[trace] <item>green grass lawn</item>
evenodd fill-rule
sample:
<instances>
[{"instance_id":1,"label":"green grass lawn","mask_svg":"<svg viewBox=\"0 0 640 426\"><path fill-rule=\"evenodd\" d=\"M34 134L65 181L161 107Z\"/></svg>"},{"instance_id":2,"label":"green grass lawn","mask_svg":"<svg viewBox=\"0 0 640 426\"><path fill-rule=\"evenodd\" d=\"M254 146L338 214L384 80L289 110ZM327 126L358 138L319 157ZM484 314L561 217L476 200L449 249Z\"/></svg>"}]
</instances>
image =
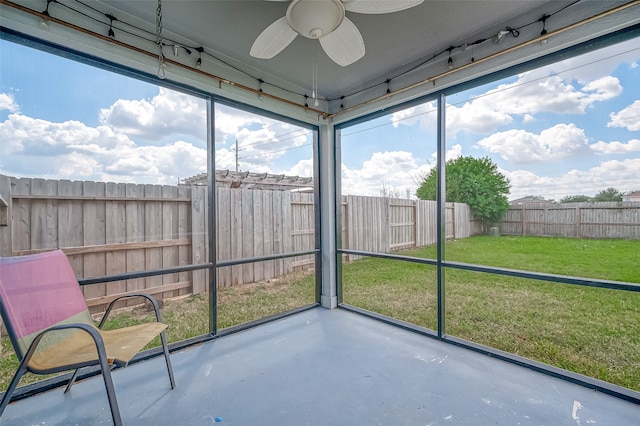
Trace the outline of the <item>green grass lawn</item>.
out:
<instances>
[{"instance_id":1,"label":"green grass lawn","mask_svg":"<svg viewBox=\"0 0 640 426\"><path fill-rule=\"evenodd\" d=\"M633 389L640 390L640 293L558 284L466 271L446 269L446 333ZM446 243L446 256L448 260L533 271L640 283L640 241L588 240L530 237L488 237L482 236ZM436 267L392 260L367 258L344 267L344 302L432 329L437 326L436 286ZM401 253L417 257L435 258L435 247L431 246Z\"/></svg>"},{"instance_id":2,"label":"green grass lawn","mask_svg":"<svg viewBox=\"0 0 640 426\"><path fill-rule=\"evenodd\" d=\"M640 391L640 293L634 293L551 283L472 272L446 269L446 333ZM488 237L480 236L446 243L446 256L448 260L526 270L640 283L640 241L592 240L528 237ZM344 302L432 329L436 328L436 270L431 266L386 259L365 258L344 266ZM314 302L314 275L288 275L280 280L220 290L218 296L218 327L222 329ZM168 341L177 341L206 333L208 329L208 306L206 296L197 295L185 299L165 302L163 309L163 321L169 324ZM0 357L0 390L4 390L18 365L7 337L2 338L3 351ZM110 327L126 325L149 319L150 313L139 309L120 312L110 323ZM401 253L411 256L435 258L435 247L431 246ZM33 382L35 377L26 377L21 383Z\"/></svg>"}]
</instances>

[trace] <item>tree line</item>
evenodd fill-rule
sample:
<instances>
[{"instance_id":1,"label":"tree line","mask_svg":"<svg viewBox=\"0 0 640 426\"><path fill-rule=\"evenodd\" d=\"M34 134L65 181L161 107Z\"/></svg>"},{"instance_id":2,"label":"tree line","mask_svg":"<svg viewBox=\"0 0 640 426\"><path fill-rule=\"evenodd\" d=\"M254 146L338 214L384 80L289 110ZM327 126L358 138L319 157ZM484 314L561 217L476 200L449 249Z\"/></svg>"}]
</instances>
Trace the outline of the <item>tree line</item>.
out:
<instances>
[{"instance_id":1,"label":"tree line","mask_svg":"<svg viewBox=\"0 0 640 426\"><path fill-rule=\"evenodd\" d=\"M445 169L446 201L464 203L468 205L474 215L483 221L485 227L494 225L501 221L509 209L508 195L510 191L510 182L498 169L497 165L488 157L478 158L461 156L446 162ZM559 203L596 202L621 202L624 194L615 188L610 187L599 192L592 198L585 195L570 195L561 199ZM425 176L420 178L419 186L416 192L417 198L424 200L436 200L438 184L438 168L434 168ZM543 201L554 202L554 200L540 200Z\"/></svg>"},{"instance_id":2,"label":"tree line","mask_svg":"<svg viewBox=\"0 0 640 426\"><path fill-rule=\"evenodd\" d=\"M612 187L599 191L594 197L589 197L585 195L570 195L563 198L558 202L562 203L592 202L617 202L622 201L624 193L623 193Z\"/></svg>"}]
</instances>

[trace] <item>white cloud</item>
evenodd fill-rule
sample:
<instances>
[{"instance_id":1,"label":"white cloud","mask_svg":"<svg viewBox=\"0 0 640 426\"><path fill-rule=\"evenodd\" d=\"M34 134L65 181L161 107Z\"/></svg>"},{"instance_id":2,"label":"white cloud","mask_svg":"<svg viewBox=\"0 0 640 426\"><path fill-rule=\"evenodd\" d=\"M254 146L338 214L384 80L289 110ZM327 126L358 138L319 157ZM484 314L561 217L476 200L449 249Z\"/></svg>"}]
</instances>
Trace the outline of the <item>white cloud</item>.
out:
<instances>
[{"instance_id":1,"label":"white cloud","mask_svg":"<svg viewBox=\"0 0 640 426\"><path fill-rule=\"evenodd\" d=\"M390 118L393 125L396 129L399 125L412 126L418 123L420 127L420 129L424 131L435 132L437 124L437 111L435 102L428 102L423 104L393 113Z\"/></svg>"},{"instance_id":2,"label":"white cloud","mask_svg":"<svg viewBox=\"0 0 640 426\"><path fill-rule=\"evenodd\" d=\"M511 199L517 198L527 195L538 195L548 198L558 200L568 195L576 195L581 194L592 196L604 189L612 187L624 192L637 188L640 171L640 158L621 160L615 160L604 162L594 167L583 170L573 169L559 176L540 176L526 170L502 171L511 183Z\"/></svg>"},{"instance_id":3,"label":"white cloud","mask_svg":"<svg viewBox=\"0 0 640 426\"><path fill-rule=\"evenodd\" d=\"M553 74L557 74L562 77L565 81L576 81L582 84L613 74L614 72L621 64L626 63L631 67L640 59L640 50L637 45L637 39L633 39L627 41L609 46L605 48L593 51L558 62L546 66L533 71L538 76L545 76Z\"/></svg>"},{"instance_id":4,"label":"white cloud","mask_svg":"<svg viewBox=\"0 0 640 426\"><path fill-rule=\"evenodd\" d=\"M114 132L112 128L103 125L93 128L76 121L70 121L55 123L11 113L6 121L0 123L0 139L11 142L0 144L0 159L11 159L10 163L2 163L2 169L6 172L20 174L20 170L29 170L29 176L37 177L145 183L160 183L175 184L179 177L186 177L206 171L206 149L199 148L188 142L176 141L160 146L144 146L138 145L126 135Z\"/></svg>"},{"instance_id":5,"label":"white cloud","mask_svg":"<svg viewBox=\"0 0 640 426\"><path fill-rule=\"evenodd\" d=\"M239 170L261 173L285 173L281 170L274 170L276 161L285 157L297 157L289 161L289 165L279 164L281 168L291 167L295 161L313 157L311 145L312 137L311 131L291 124L222 105L217 105L215 111L216 169L236 169L235 151L237 142Z\"/></svg>"},{"instance_id":6,"label":"white cloud","mask_svg":"<svg viewBox=\"0 0 640 426\"><path fill-rule=\"evenodd\" d=\"M260 128L268 127L273 121L257 115L247 112L222 105L216 105L215 112L216 144L224 145L230 143L234 143L236 134L243 128L257 126Z\"/></svg>"},{"instance_id":7,"label":"white cloud","mask_svg":"<svg viewBox=\"0 0 640 426\"><path fill-rule=\"evenodd\" d=\"M294 166L289 169L282 172L284 174L288 176L313 177L314 175L314 164L312 159L305 159L297 162Z\"/></svg>"},{"instance_id":8,"label":"white cloud","mask_svg":"<svg viewBox=\"0 0 640 426\"><path fill-rule=\"evenodd\" d=\"M110 150L119 149L125 146L133 145L132 141L125 135L115 133L112 129L106 126L90 127L78 121L68 121L61 123L56 123L45 120L33 118L18 114L10 114L8 118L0 124L0 139L10 142L2 144L2 152L6 155L20 152L27 155L42 154L44 150L53 155L68 152L72 149L76 149L82 146L86 150Z\"/></svg>"},{"instance_id":9,"label":"white cloud","mask_svg":"<svg viewBox=\"0 0 640 426\"><path fill-rule=\"evenodd\" d=\"M447 105L446 115L447 127L447 135L452 137L460 131L464 130L475 133L488 133L502 126L510 124L513 119L510 114L487 98L477 98L458 107L451 105Z\"/></svg>"},{"instance_id":10,"label":"white cloud","mask_svg":"<svg viewBox=\"0 0 640 426\"><path fill-rule=\"evenodd\" d=\"M244 163L243 170L252 170L257 166L269 166L277 159L287 154L288 151L307 145L308 158L312 156L311 137L311 133L309 130L289 125L285 123L277 123L277 125L269 127L264 127L257 130L251 130L247 128L243 128L236 133L238 144L239 159Z\"/></svg>"},{"instance_id":11,"label":"white cloud","mask_svg":"<svg viewBox=\"0 0 640 426\"><path fill-rule=\"evenodd\" d=\"M515 116L523 116L523 124L535 121L535 114L542 113L569 114L584 114L594 103L611 99L621 94L623 89L617 77L606 76L587 82L580 88L566 82L559 76L540 76L538 70L531 72L520 74L514 82L502 84L464 103L460 106L448 104L446 112L447 130L448 137L454 137L458 132L463 131L481 134L487 134L513 122ZM435 131L437 120L434 103L428 103L392 114L391 121L395 127L401 125L412 126L418 123L422 131Z\"/></svg>"},{"instance_id":12,"label":"white cloud","mask_svg":"<svg viewBox=\"0 0 640 426\"><path fill-rule=\"evenodd\" d=\"M386 152L374 152L369 159L364 161L360 169L350 168L343 163L342 168L342 191L344 195L357 195L380 196L383 185L387 188L396 192L404 199L408 191L410 198L414 198L418 186L422 179L427 176L436 163L436 153L432 153L430 162L416 158L413 153L405 151L388 151ZM462 145L456 144L447 150L445 157L447 161L462 156Z\"/></svg>"},{"instance_id":13,"label":"white cloud","mask_svg":"<svg viewBox=\"0 0 640 426\"><path fill-rule=\"evenodd\" d=\"M578 155L587 152L588 146L588 140L583 130L571 123L566 125L561 123L543 131L538 135L524 130L516 129L495 133L477 142L476 146L493 153L497 153L504 159L515 164L521 164L560 160Z\"/></svg>"},{"instance_id":14,"label":"white cloud","mask_svg":"<svg viewBox=\"0 0 640 426\"><path fill-rule=\"evenodd\" d=\"M489 91L483 96L473 100L470 102L481 102L482 106L511 115L517 115L534 114L544 112L550 112L558 114L584 114L587 108L595 102L610 99L618 95L623 91L618 78L607 76L587 83L580 90L571 84L567 83L559 76L550 76L540 79L531 72L519 75L515 82L501 85Z\"/></svg>"},{"instance_id":15,"label":"white cloud","mask_svg":"<svg viewBox=\"0 0 640 426\"><path fill-rule=\"evenodd\" d=\"M159 88L159 93L150 100L126 100L120 99L108 108L100 110L100 123L109 126L118 132L140 137L150 140L157 141L163 140L167 135L173 135L177 134L194 136L202 140L206 139L206 112L205 101L193 96L163 88Z\"/></svg>"},{"instance_id":16,"label":"white cloud","mask_svg":"<svg viewBox=\"0 0 640 426\"><path fill-rule=\"evenodd\" d=\"M235 170L235 153L232 149L222 148L220 149L216 149L215 153L216 165L216 169L221 170Z\"/></svg>"},{"instance_id":17,"label":"white cloud","mask_svg":"<svg viewBox=\"0 0 640 426\"><path fill-rule=\"evenodd\" d=\"M448 149L445 154L445 161L453 160L462 156L462 146L459 144L455 144ZM431 156L433 164L435 165L437 161L437 152L433 152Z\"/></svg>"},{"instance_id":18,"label":"white cloud","mask_svg":"<svg viewBox=\"0 0 640 426\"><path fill-rule=\"evenodd\" d=\"M51 178L109 180L121 182L154 183L175 183L180 178L185 178L206 171L207 158L205 145L206 127L206 108L202 100L161 88L156 96L149 100L119 100L109 107L101 110L101 126L91 127L74 120L57 123L13 113L0 123L0 166L4 172L22 175L27 169L30 175ZM312 159L311 131L287 123L228 107L216 107L216 168L236 169L236 140L240 169L253 172L282 173L282 169L301 167L303 158ZM194 143L182 140L181 135L197 136ZM13 108L9 96L3 96L3 101ZM297 157L283 162L284 157ZM276 160L279 168L274 171Z\"/></svg>"},{"instance_id":19,"label":"white cloud","mask_svg":"<svg viewBox=\"0 0 640 426\"><path fill-rule=\"evenodd\" d=\"M633 139L625 143L616 141L610 142L606 142L600 141L590 146L592 150L602 154L624 154L632 152L640 152L640 139Z\"/></svg>"},{"instance_id":20,"label":"white cloud","mask_svg":"<svg viewBox=\"0 0 640 426\"><path fill-rule=\"evenodd\" d=\"M11 113L17 112L19 111L19 107L14 98L13 95L5 93L0 93L0 111L7 111Z\"/></svg>"},{"instance_id":21,"label":"white cloud","mask_svg":"<svg viewBox=\"0 0 640 426\"><path fill-rule=\"evenodd\" d=\"M590 82L584 85L582 90L586 93L589 93L589 102L602 101L611 99L621 94L623 90L618 78L610 76L606 76Z\"/></svg>"},{"instance_id":22,"label":"white cloud","mask_svg":"<svg viewBox=\"0 0 640 426\"><path fill-rule=\"evenodd\" d=\"M611 121L606 125L609 127L622 127L626 128L631 131L636 131L640 130L640 100L636 100L634 103L628 106L617 113L611 113L610 115Z\"/></svg>"},{"instance_id":23,"label":"white cloud","mask_svg":"<svg viewBox=\"0 0 640 426\"><path fill-rule=\"evenodd\" d=\"M369 159L363 162L361 169L350 169L343 163L342 168L342 194L347 195L360 195L379 196L384 183L389 188L398 190L404 197L408 188L411 196L415 194L416 185L415 181L417 177L429 171L432 166L418 161L411 152L401 151L388 151L386 152L374 152Z\"/></svg>"}]
</instances>

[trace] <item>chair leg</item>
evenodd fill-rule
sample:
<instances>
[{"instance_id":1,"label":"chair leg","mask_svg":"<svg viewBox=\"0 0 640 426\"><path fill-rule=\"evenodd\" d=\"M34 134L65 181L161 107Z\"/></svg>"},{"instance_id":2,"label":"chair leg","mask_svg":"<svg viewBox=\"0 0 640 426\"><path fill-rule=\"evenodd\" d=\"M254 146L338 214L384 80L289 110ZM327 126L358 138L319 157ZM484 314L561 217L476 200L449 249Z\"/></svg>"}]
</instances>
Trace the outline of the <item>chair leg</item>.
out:
<instances>
[{"instance_id":1,"label":"chair leg","mask_svg":"<svg viewBox=\"0 0 640 426\"><path fill-rule=\"evenodd\" d=\"M21 378L27 370L28 360L23 359L20 364L18 369L14 375L12 380L4 395L0 404L0 415L1 417L5 409L9 403L12 395L16 388Z\"/></svg>"},{"instance_id":2,"label":"chair leg","mask_svg":"<svg viewBox=\"0 0 640 426\"><path fill-rule=\"evenodd\" d=\"M99 348L98 351L100 367L105 385L107 395L113 420L114 426L122 426L122 421L117 401L111 373L111 369L109 365L103 348Z\"/></svg>"},{"instance_id":3,"label":"chair leg","mask_svg":"<svg viewBox=\"0 0 640 426\"><path fill-rule=\"evenodd\" d=\"M171 364L169 351L168 348L166 341L165 333L163 330L160 334L163 350L164 355L166 362L167 367L171 386L171 390L175 388L175 381Z\"/></svg>"},{"instance_id":4,"label":"chair leg","mask_svg":"<svg viewBox=\"0 0 640 426\"><path fill-rule=\"evenodd\" d=\"M73 373L73 374L66 387L64 391L64 393L65 393L69 392L78 375L80 369L76 369Z\"/></svg>"}]
</instances>

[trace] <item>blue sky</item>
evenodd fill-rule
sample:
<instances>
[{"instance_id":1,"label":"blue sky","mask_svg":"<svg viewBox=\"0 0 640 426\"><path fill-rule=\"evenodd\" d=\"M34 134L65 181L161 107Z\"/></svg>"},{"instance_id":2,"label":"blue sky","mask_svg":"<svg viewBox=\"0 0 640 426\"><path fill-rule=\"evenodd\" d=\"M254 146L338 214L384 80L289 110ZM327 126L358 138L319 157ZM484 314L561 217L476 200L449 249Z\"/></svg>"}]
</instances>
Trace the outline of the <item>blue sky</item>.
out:
<instances>
[{"instance_id":1,"label":"blue sky","mask_svg":"<svg viewBox=\"0 0 640 426\"><path fill-rule=\"evenodd\" d=\"M531 194L557 200L565 196L582 194L590 196L611 186L623 192L640 190L640 48L636 39L479 87L447 97L447 159L459 156L490 157L511 182L511 199ZM435 102L427 103L345 130L343 157L343 190L374 195L380 193L382 180L386 187L396 189L399 194L414 193L419 178L429 171L435 159L436 133ZM386 142L386 148L379 152L376 140Z\"/></svg>"},{"instance_id":2,"label":"blue sky","mask_svg":"<svg viewBox=\"0 0 640 426\"><path fill-rule=\"evenodd\" d=\"M204 100L74 62L2 40L0 50L0 174L61 179L170 184L206 170L206 109ZM447 158L463 155L491 157L512 183L511 198L534 194L557 200L567 195L591 195L610 186L622 191L640 190L640 48L634 40L447 97ZM414 194L420 177L429 172L435 159L435 103L427 103L343 130L342 172L343 194L380 195L383 185L403 196ZM292 125L219 105L216 109L216 147L217 169L236 169L235 141L239 147L239 169L250 172L311 176L313 169L311 139L308 131Z\"/></svg>"}]
</instances>

